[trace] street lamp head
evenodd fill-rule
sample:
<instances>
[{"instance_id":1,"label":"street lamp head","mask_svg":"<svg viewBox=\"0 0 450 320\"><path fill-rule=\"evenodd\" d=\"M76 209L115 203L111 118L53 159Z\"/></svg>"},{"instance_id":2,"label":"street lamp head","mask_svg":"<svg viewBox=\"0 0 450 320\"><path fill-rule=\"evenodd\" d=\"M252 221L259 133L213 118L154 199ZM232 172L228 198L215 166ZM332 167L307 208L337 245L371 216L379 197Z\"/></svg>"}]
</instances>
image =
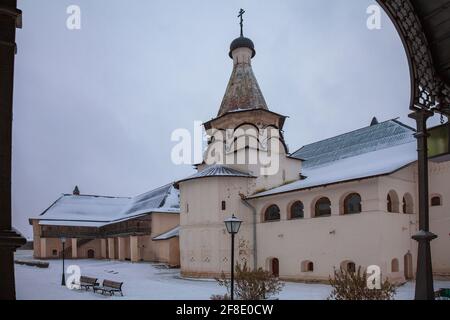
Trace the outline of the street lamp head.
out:
<instances>
[{"instance_id":1,"label":"street lamp head","mask_svg":"<svg viewBox=\"0 0 450 320\"><path fill-rule=\"evenodd\" d=\"M62 237L60 238L62 243L65 243L66 242L66 238L64 237Z\"/></svg>"},{"instance_id":2,"label":"street lamp head","mask_svg":"<svg viewBox=\"0 0 450 320\"><path fill-rule=\"evenodd\" d=\"M226 226L228 233L233 234L237 234L240 228L241 222L242 224L242 220L238 219L234 214L232 217L225 220L224 222Z\"/></svg>"}]
</instances>

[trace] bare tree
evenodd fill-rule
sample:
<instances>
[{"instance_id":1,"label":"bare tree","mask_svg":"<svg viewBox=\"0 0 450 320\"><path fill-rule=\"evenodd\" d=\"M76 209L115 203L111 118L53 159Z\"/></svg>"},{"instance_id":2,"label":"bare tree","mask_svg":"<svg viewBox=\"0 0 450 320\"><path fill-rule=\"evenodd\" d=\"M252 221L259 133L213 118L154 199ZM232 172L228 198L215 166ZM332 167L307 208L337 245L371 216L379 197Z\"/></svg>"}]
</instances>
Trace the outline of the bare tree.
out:
<instances>
[{"instance_id":1,"label":"bare tree","mask_svg":"<svg viewBox=\"0 0 450 320\"><path fill-rule=\"evenodd\" d=\"M248 268L247 263L242 264L244 265L236 264L235 271L235 294L238 299L243 300L263 300L276 295L281 291L284 285L280 280L269 272L260 268L255 271L253 271ZM230 296L230 288L231 284L230 279L227 278L223 272L222 273L221 277L216 279L220 286L227 288L227 294L223 296L213 295L210 299L217 300L227 300Z\"/></svg>"},{"instance_id":2,"label":"bare tree","mask_svg":"<svg viewBox=\"0 0 450 320\"><path fill-rule=\"evenodd\" d=\"M367 276L365 272L361 272L361 267L360 265L356 271L349 271L341 267L339 270L334 269L334 279L330 278L330 283L333 289L328 300L393 300L397 289L395 285L391 283L386 279L381 285L381 289L370 289L367 285Z\"/></svg>"}]
</instances>

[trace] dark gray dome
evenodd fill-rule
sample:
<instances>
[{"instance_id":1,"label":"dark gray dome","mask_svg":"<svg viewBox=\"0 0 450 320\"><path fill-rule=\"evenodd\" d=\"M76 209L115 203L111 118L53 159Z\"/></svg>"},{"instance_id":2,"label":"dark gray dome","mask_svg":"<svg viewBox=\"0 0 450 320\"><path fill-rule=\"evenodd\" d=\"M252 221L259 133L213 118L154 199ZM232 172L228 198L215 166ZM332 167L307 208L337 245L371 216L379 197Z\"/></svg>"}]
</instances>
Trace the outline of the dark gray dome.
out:
<instances>
[{"instance_id":1,"label":"dark gray dome","mask_svg":"<svg viewBox=\"0 0 450 320\"><path fill-rule=\"evenodd\" d=\"M229 55L231 59L232 57L232 53L235 49L239 48L244 47L248 48L252 50L252 58L255 56L256 52L254 48L254 44L252 40L248 38L241 36L232 41L232 42L230 46L230 50Z\"/></svg>"}]
</instances>

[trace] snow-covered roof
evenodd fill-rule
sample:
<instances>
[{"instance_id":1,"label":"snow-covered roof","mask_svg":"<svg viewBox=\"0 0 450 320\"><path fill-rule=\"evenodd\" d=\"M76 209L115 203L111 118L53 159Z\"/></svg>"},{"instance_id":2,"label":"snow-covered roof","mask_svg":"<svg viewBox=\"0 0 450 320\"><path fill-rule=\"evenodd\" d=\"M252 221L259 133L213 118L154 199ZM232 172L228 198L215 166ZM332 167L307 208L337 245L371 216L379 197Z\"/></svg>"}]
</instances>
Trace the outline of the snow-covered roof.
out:
<instances>
[{"instance_id":1,"label":"snow-covered roof","mask_svg":"<svg viewBox=\"0 0 450 320\"><path fill-rule=\"evenodd\" d=\"M108 224L123 221L153 212L175 213L179 213L179 191L172 186L172 183L132 198L118 197L112 197L89 195L63 195L38 217L41 225L87 226L94 227L99 227Z\"/></svg>"},{"instance_id":2,"label":"snow-covered roof","mask_svg":"<svg viewBox=\"0 0 450 320\"><path fill-rule=\"evenodd\" d=\"M249 198L257 198L333 184L384 175L392 173L416 161L417 157L417 147L413 135L415 131L396 120L392 120L378 124L306 146L294 153L295 157L304 158L301 175L307 178L250 196Z\"/></svg>"},{"instance_id":3,"label":"snow-covered roof","mask_svg":"<svg viewBox=\"0 0 450 320\"><path fill-rule=\"evenodd\" d=\"M186 181L198 179L210 177L237 177L252 178L256 177L248 173L242 172L226 166L222 165L211 165L200 171L184 179L180 180L175 183L175 186L178 187L178 184Z\"/></svg>"},{"instance_id":4,"label":"snow-covered roof","mask_svg":"<svg viewBox=\"0 0 450 320\"><path fill-rule=\"evenodd\" d=\"M152 240L158 241L159 240L167 240L176 237L180 236L179 235L180 226L178 226L160 235L153 238Z\"/></svg>"},{"instance_id":5,"label":"snow-covered roof","mask_svg":"<svg viewBox=\"0 0 450 320\"><path fill-rule=\"evenodd\" d=\"M303 164L303 168L310 168L366 153L391 147L415 141L413 135L416 131L395 119L379 123L375 123L370 126L366 127L340 135L304 146L295 152L291 154L292 157L304 160Z\"/></svg>"},{"instance_id":6,"label":"snow-covered roof","mask_svg":"<svg viewBox=\"0 0 450 320\"><path fill-rule=\"evenodd\" d=\"M101 227L105 225L105 222L86 221L68 220L40 220L38 225L53 226L65 226L72 227L70 226L85 227L92 227L97 228Z\"/></svg>"}]
</instances>

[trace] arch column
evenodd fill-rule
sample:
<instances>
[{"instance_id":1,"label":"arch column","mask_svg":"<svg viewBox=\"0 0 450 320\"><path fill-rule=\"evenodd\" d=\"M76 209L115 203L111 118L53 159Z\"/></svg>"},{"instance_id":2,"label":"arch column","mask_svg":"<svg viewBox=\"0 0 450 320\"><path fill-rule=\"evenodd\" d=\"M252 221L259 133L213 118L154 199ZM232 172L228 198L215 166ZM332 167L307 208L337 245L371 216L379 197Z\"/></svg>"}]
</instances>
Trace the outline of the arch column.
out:
<instances>
[{"instance_id":1,"label":"arch column","mask_svg":"<svg viewBox=\"0 0 450 320\"><path fill-rule=\"evenodd\" d=\"M45 238L40 238L40 258L43 259L47 258L47 239Z\"/></svg>"},{"instance_id":2,"label":"arch column","mask_svg":"<svg viewBox=\"0 0 450 320\"><path fill-rule=\"evenodd\" d=\"M130 236L130 248L131 262L139 262L140 259L138 241L138 236Z\"/></svg>"},{"instance_id":3,"label":"arch column","mask_svg":"<svg viewBox=\"0 0 450 320\"><path fill-rule=\"evenodd\" d=\"M108 258L111 259L116 259L115 254L115 247L114 238L108 238Z\"/></svg>"},{"instance_id":4,"label":"arch column","mask_svg":"<svg viewBox=\"0 0 450 320\"><path fill-rule=\"evenodd\" d=\"M118 240L118 259L122 261L126 259L126 250L125 245L126 247L126 242L124 237L119 237Z\"/></svg>"},{"instance_id":5,"label":"arch column","mask_svg":"<svg viewBox=\"0 0 450 320\"><path fill-rule=\"evenodd\" d=\"M72 238L71 241L72 257L72 259L77 259L78 257L78 251L77 242L78 242L76 238Z\"/></svg>"},{"instance_id":6,"label":"arch column","mask_svg":"<svg viewBox=\"0 0 450 320\"><path fill-rule=\"evenodd\" d=\"M330 198L331 204L331 216L338 216L342 213L340 212L341 207L339 201L339 200L332 201Z\"/></svg>"}]
</instances>

